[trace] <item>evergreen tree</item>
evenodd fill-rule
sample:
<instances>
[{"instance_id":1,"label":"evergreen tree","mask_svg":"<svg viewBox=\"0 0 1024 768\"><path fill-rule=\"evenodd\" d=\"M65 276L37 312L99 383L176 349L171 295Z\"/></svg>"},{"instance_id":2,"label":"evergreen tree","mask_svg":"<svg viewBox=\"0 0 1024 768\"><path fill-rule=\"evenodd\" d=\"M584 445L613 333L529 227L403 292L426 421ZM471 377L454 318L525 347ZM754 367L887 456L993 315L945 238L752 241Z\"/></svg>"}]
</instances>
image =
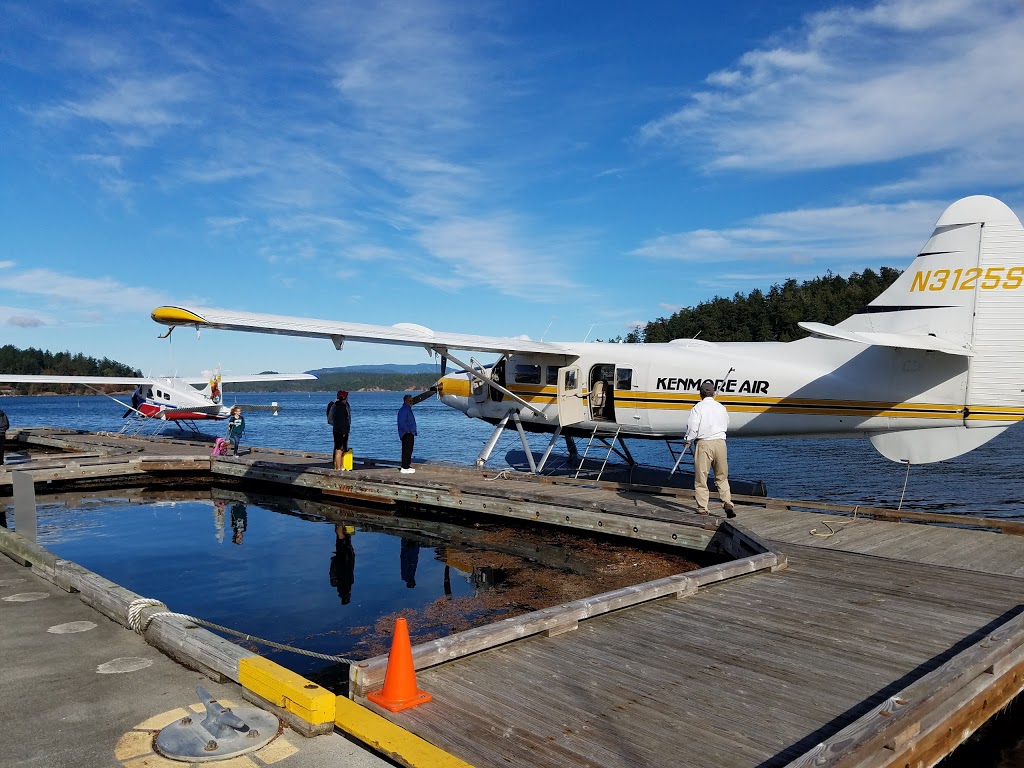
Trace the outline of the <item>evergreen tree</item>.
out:
<instances>
[{"instance_id":1,"label":"evergreen tree","mask_svg":"<svg viewBox=\"0 0 1024 768\"><path fill-rule=\"evenodd\" d=\"M765 293L755 288L747 296L737 292L732 298L715 297L694 307L682 309L668 317L650 321L642 328L628 333L624 341L656 343L682 338L698 338L710 341L791 341L806 335L797 325L801 321L835 324L860 311L893 283L902 274L900 270L883 266L878 273L868 268L862 273L852 273L848 279L830 273L798 284L794 278L773 286Z\"/></svg>"}]
</instances>

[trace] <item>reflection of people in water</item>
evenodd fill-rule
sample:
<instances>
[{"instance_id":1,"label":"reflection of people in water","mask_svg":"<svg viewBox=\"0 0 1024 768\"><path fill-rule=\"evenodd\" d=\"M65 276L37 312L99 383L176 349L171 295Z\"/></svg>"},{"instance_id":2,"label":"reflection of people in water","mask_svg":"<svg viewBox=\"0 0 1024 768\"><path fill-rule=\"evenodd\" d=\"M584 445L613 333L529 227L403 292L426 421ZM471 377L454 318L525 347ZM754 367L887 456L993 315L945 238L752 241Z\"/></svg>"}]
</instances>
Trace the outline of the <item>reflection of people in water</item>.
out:
<instances>
[{"instance_id":1,"label":"reflection of people in water","mask_svg":"<svg viewBox=\"0 0 1024 768\"><path fill-rule=\"evenodd\" d=\"M335 587L343 605L350 604L351 594L354 578L355 552L352 539L354 528L342 525L335 525L336 543L335 553L331 558L329 574L331 585Z\"/></svg>"},{"instance_id":2,"label":"reflection of people in water","mask_svg":"<svg viewBox=\"0 0 1024 768\"><path fill-rule=\"evenodd\" d=\"M216 500L213 502L214 508L215 537L218 544L222 544L224 539L225 527L225 512L226 502Z\"/></svg>"},{"instance_id":3,"label":"reflection of people in water","mask_svg":"<svg viewBox=\"0 0 1024 768\"><path fill-rule=\"evenodd\" d=\"M411 589L416 586L415 579L419 556L420 542L404 538L401 539L400 560L400 565L401 579L405 582L407 587Z\"/></svg>"},{"instance_id":4,"label":"reflection of people in water","mask_svg":"<svg viewBox=\"0 0 1024 768\"><path fill-rule=\"evenodd\" d=\"M239 545L242 544L243 535L247 526L247 510L245 505L239 502L232 505L230 512L231 522L231 526L233 531L232 542Z\"/></svg>"}]
</instances>

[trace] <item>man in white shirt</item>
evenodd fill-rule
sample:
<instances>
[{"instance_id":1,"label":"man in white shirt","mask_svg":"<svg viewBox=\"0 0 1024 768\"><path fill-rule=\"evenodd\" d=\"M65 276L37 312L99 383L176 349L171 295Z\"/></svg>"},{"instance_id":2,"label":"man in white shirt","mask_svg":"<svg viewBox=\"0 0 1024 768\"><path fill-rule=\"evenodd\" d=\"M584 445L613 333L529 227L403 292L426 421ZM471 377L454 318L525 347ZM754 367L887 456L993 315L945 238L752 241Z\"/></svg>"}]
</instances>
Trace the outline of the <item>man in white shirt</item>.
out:
<instances>
[{"instance_id":1,"label":"man in white shirt","mask_svg":"<svg viewBox=\"0 0 1024 768\"><path fill-rule=\"evenodd\" d=\"M686 446L693 444L694 467L695 471L694 488L698 514L709 515L708 505L709 501L708 475L709 467L714 469L716 485L727 517L735 517L728 480L728 468L726 442L726 434L728 427L728 414L724 406L714 400L715 388L713 381L707 380L700 385L701 400L692 408L688 419L685 440Z\"/></svg>"}]
</instances>

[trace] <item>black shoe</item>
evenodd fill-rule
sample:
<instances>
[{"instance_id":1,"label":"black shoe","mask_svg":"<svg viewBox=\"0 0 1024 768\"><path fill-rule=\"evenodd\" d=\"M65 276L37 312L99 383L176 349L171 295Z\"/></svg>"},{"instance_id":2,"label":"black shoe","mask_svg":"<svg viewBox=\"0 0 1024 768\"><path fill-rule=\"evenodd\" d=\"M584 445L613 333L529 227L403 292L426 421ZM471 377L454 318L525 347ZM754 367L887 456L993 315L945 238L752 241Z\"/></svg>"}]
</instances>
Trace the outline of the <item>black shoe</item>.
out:
<instances>
[{"instance_id":1,"label":"black shoe","mask_svg":"<svg viewBox=\"0 0 1024 768\"><path fill-rule=\"evenodd\" d=\"M734 510L734 505L731 503L725 503L723 507L727 518L735 518L736 514Z\"/></svg>"}]
</instances>

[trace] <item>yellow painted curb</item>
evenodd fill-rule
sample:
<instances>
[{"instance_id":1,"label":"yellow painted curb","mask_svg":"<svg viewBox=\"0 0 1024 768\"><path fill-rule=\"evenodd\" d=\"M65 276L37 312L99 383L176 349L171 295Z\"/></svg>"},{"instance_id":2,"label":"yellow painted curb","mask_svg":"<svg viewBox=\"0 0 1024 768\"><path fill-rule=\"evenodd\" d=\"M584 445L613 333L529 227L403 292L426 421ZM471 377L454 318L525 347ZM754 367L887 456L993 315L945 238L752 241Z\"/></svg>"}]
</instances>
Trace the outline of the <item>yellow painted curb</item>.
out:
<instances>
[{"instance_id":1,"label":"yellow painted curb","mask_svg":"<svg viewBox=\"0 0 1024 768\"><path fill-rule=\"evenodd\" d=\"M335 695L295 673L265 658L256 656L239 659L239 684L275 705L314 725L334 722L336 710Z\"/></svg>"},{"instance_id":2,"label":"yellow painted curb","mask_svg":"<svg viewBox=\"0 0 1024 768\"><path fill-rule=\"evenodd\" d=\"M338 728L380 752L412 768L473 768L470 764L444 751L377 714L351 700L338 696L336 702L336 716L335 723Z\"/></svg>"}]
</instances>

